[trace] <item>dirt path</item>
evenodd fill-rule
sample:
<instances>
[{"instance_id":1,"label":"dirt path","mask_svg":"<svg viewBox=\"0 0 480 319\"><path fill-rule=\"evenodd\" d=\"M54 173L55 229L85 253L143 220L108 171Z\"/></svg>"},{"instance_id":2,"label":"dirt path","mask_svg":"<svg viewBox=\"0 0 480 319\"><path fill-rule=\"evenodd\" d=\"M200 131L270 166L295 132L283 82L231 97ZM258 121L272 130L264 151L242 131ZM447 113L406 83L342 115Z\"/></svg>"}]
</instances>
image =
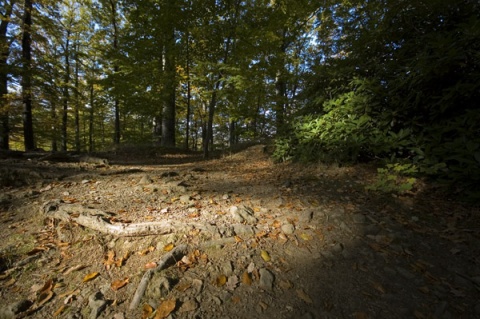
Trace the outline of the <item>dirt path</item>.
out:
<instances>
[{"instance_id":1,"label":"dirt path","mask_svg":"<svg viewBox=\"0 0 480 319\"><path fill-rule=\"evenodd\" d=\"M203 161L187 156L146 156L110 158L111 166L88 164L3 160L1 172L5 187L1 188L0 207L0 318L272 318L480 318L480 211L419 192L406 197L383 196L366 193L363 186L373 177L371 169L360 166L352 167L302 166L272 163L260 145L236 154L212 161ZM94 217L112 224L125 224L167 222L174 228L168 234L128 237L101 233L75 223L75 212L71 213L72 221L60 221L43 214L44 204L52 201L68 210L95 212ZM146 271L177 247L187 247L185 252L161 271L153 272L147 288L139 304L131 309L132 299Z\"/></svg>"}]
</instances>

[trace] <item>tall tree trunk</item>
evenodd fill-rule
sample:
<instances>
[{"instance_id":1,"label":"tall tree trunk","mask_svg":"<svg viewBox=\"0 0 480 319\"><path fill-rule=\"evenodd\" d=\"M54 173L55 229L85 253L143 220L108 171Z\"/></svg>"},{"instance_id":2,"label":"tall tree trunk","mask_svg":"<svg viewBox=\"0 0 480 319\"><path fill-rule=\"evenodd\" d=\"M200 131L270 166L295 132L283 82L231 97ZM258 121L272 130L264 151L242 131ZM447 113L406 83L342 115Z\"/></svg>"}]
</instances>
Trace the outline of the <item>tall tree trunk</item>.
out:
<instances>
[{"instance_id":1,"label":"tall tree trunk","mask_svg":"<svg viewBox=\"0 0 480 319\"><path fill-rule=\"evenodd\" d=\"M8 91L8 77L7 62L10 51L10 46L7 35L8 26L13 9L14 1L13 1L5 6L5 12L0 14L0 149L7 150L9 149L9 106L7 97Z\"/></svg>"},{"instance_id":2,"label":"tall tree trunk","mask_svg":"<svg viewBox=\"0 0 480 319\"><path fill-rule=\"evenodd\" d=\"M75 88L74 92L75 98L75 150L78 152L82 151L81 150L80 135L80 117L79 110L80 106L79 95L79 66L80 64L78 55L79 45L80 44L76 43L75 48Z\"/></svg>"},{"instance_id":3,"label":"tall tree trunk","mask_svg":"<svg viewBox=\"0 0 480 319\"><path fill-rule=\"evenodd\" d=\"M120 103L119 99L117 95L115 95L114 106L114 136L113 141L117 146L120 142L121 137L120 116ZM118 36L117 15L117 11L116 0L110 0L111 12L111 20L113 28L113 50L117 55L118 49ZM114 81L113 86L117 85L115 82L115 77L119 71L119 67L115 62L114 67Z\"/></svg>"},{"instance_id":4,"label":"tall tree trunk","mask_svg":"<svg viewBox=\"0 0 480 319\"><path fill-rule=\"evenodd\" d=\"M67 134L68 122L68 107L70 96L69 88L70 78L70 47L69 49L70 41L70 30L67 30L65 48L65 72L63 94L63 104L62 119L61 142L61 151L67 151L67 142L68 138Z\"/></svg>"},{"instance_id":5,"label":"tall tree trunk","mask_svg":"<svg viewBox=\"0 0 480 319\"><path fill-rule=\"evenodd\" d=\"M52 123L51 132L52 136L51 137L51 148L52 152L57 152L58 150L57 140L58 136L58 123L56 105L55 101L52 101L51 106L51 119Z\"/></svg>"},{"instance_id":6,"label":"tall tree trunk","mask_svg":"<svg viewBox=\"0 0 480 319\"><path fill-rule=\"evenodd\" d=\"M165 81L163 98L164 96L162 115L162 134L161 145L167 147L175 147L176 143L175 136L175 125L176 109L175 105L176 101L176 77L175 54L175 29L171 19L172 19L172 8L168 1L166 15L167 13L167 18L170 23L167 23L164 35L164 58L165 62L164 67Z\"/></svg>"},{"instance_id":7,"label":"tall tree trunk","mask_svg":"<svg viewBox=\"0 0 480 319\"><path fill-rule=\"evenodd\" d=\"M186 118L185 135L185 139L184 148L188 150L189 148L189 139L190 129L191 107L191 89L190 68L190 54L189 45L190 47L189 34L187 30L187 43L186 62L187 84L187 93Z\"/></svg>"},{"instance_id":8,"label":"tall tree trunk","mask_svg":"<svg viewBox=\"0 0 480 319\"><path fill-rule=\"evenodd\" d=\"M23 119L24 141L24 147L27 152L35 148L33 127L32 106L32 85L31 81L32 77L31 70L32 59L31 54L31 40L32 18L31 14L32 12L32 0L25 0L24 5L23 27L22 44L23 72L21 84L22 88L23 106Z\"/></svg>"},{"instance_id":9,"label":"tall tree trunk","mask_svg":"<svg viewBox=\"0 0 480 319\"><path fill-rule=\"evenodd\" d=\"M94 113L95 109L94 104L94 85L93 80L90 87L90 103L89 124L89 150L88 148L89 153L93 152L94 150L94 142L93 138L94 130Z\"/></svg>"}]
</instances>

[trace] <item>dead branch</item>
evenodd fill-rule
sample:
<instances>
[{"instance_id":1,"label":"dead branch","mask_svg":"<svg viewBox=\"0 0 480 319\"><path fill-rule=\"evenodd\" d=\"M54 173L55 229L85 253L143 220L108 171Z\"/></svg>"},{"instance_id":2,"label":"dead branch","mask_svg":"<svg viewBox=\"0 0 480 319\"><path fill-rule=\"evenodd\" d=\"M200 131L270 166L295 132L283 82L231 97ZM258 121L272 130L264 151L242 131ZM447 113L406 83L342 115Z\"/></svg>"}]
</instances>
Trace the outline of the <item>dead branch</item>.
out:
<instances>
[{"instance_id":1,"label":"dead branch","mask_svg":"<svg viewBox=\"0 0 480 319\"><path fill-rule=\"evenodd\" d=\"M109 215L101 210L83 207L82 205L74 204L65 204L58 201L52 201L43 204L43 213L50 217L68 222L74 222L80 225L102 233L109 234L121 237L153 235L163 235L178 231L184 228L193 227L204 230L207 229L198 223L177 223L168 220L155 222L135 223L111 223L108 219Z\"/></svg>"},{"instance_id":2,"label":"dead branch","mask_svg":"<svg viewBox=\"0 0 480 319\"><path fill-rule=\"evenodd\" d=\"M147 270L143 276L138 286L130 304L128 309L132 310L136 309L140 302L148 286L149 281L150 281L154 274L154 273L159 272L182 258L187 252L187 245L181 245L176 247L172 250L163 256L161 258L157 263L157 268Z\"/></svg>"}]
</instances>

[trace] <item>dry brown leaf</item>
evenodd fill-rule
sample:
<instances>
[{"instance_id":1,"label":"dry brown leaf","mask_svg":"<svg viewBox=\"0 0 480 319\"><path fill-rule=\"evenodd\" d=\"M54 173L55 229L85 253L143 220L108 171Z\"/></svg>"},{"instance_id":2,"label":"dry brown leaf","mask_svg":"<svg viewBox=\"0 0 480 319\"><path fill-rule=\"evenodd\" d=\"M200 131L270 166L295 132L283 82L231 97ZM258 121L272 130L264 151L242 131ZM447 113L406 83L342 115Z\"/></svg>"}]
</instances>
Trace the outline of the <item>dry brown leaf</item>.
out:
<instances>
[{"instance_id":1,"label":"dry brown leaf","mask_svg":"<svg viewBox=\"0 0 480 319\"><path fill-rule=\"evenodd\" d=\"M261 251L261 255L262 259L266 262L268 262L272 259L271 258L268 252L264 250Z\"/></svg>"},{"instance_id":2,"label":"dry brown leaf","mask_svg":"<svg viewBox=\"0 0 480 319\"><path fill-rule=\"evenodd\" d=\"M303 289L297 289L296 292L298 297L306 303L309 304L313 304L313 300L305 293Z\"/></svg>"},{"instance_id":3,"label":"dry brown leaf","mask_svg":"<svg viewBox=\"0 0 480 319\"><path fill-rule=\"evenodd\" d=\"M53 295L53 291L49 290L41 293L40 293L38 297L37 298L37 306L40 307L42 306L50 300L52 299Z\"/></svg>"},{"instance_id":4,"label":"dry brown leaf","mask_svg":"<svg viewBox=\"0 0 480 319\"><path fill-rule=\"evenodd\" d=\"M94 272L89 274L88 274L84 277L83 281L84 283L92 280L96 278L99 274L98 272Z\"/></svg>"},{"instance_id":5,"label":"dry brown leaf","mask_svg":"<svg viewBox=\"0 0 480 319\"><path fill-rule=\"evenodd\" d=\"M112 282L111 286L112 290L116 291L117 290L123 287L129 282L129 278L125 278L122 280L117 280L113 282Z\"/></svg>"},{"instance_id":6,"label":"dry brown leaf","mask_svg":"<svg viewBox=\"0 0 480 319\"><path fill-rule=\"evenodd\" d=\"M154 251L155 249L155 247L151 246L149 246L149 247L139 252L138 251L138 255L139 255L143 256L148 254L149 253Z\"/></svg>"},{"instance_id":7,"label":"dry brown leaf","mask_svg":"<svg viewBox=\"0 0 480 319\"><path fill-rule=\"evenodd\" d=\"M66 270L63 274L66 275L70 274L72 272L80 270L85 268L88 266L82 265L79 265L71 267L70 268Z\"/></svg>"},{"instance_id":8,"label":"dry brown leaf","mask_svg":"<svg viewBox=\"0 0 480 319\"><path fill-rule=\"evenodd\" d=\"M168 243L170 244L165 245L163 249L165 252L169 252L170 251L175 247L173 243Z\"/></svg>"},{"instance_id":9,"label":"dry brown leaf","mask_svg":"<svg viewBox=\"0 0 480 319\"><path fill-rule=\"evenodd\" d=\"M191 283L185 282L186 283L179 284L175 286L175 288L177 291L184 292L190 288L192 286Z\"/></svg>"},{"instance_id":10,"label":"dry brown leaf","mask_svg":"<svg viewBox=\"0 0 480 319\"><path fill-rule=\"evenodd\" d=\"M150 269L155 268L157 267L157 263L153 262L150 262L144 265L145 269Z\"/></svg>"},{"instance_id":11,"label":"dry brown leaf","mask_svg":"<svg viewBox=\"0 0 480 319\"><path fill-rule=\"evenodd\" d=\"M161 304L157 309L156 312L155 319L163 319L169 316L171 312L175 309L176 305L176 299L171 299L163 302Z\"/></svg>"},{"instance_id":12,"label":"dry brown leaf","mask_svg":"<svg viewBox=\"0 0 480 319\"><path fill-rule=\"evenodd\" d=\"M244 240L240 237L236 235L237 236L234 236L236 243L244 242L242 241Z\"/></svg>"},{"instance_id":13,"label":"dry brown leaf","mask_svg":"<svg viewBox=\"0 0 480 319\"><path fill-rule=\"evenodd\" d=\"M368 315L364 312L355 312L354 314L354 318L357 319L368 319Z\"/></svg>"},{"instance_id":14,"label":"dry brown leaf","mask_svg":"<svg viewBox=\"0 0 480 319\"><path fill-rule=\"evenodd\" d=\"M387 293L386 292L382 284L378 282L372 282L372 286L378 291L383 294Z\"/></svg>"},{"instance_id":15,"label":"dry brown leaf","mask_svg":"<svg viewBox=\"0 0 480 319\"><path fill-rule=\"evenodd\" d=\"M312 240L312 236L308 234L304 233L303 232L300 236L300 239L301 237L304 241L308 241Z\"/></svg>"},{"instance_id":16,"label":"dry brown leaf","mask_svg":"<svg viewBox=\"0 0 480 319\"><path fill-rule=\"evenodd\" d=\"M252 278L250 274L249 275L248 271L245 271L242 276L242 283L245 284L249 286L252 284Z\"/></svg>"},{"instance_id":17,"label":"dry brown leaf","mask_svg":"<svg viewBox=\"0 0 480 319\"><path fill-rule=\"evenodd\" d=\"M142 310L142 319L146 319L152 315L154 309L148 304L144 304Z\"/></svg>"},{"instance_id":18,"label":"dry brown leaf","mask_svg":"<svg viewBox=\"0 0 480 319\"><path fill-rule=\"evenodd\" d=\"M215 282L218 287L224 286L225 285L227 281L227 277L225 275L221 275L217 277L216 282Z\"/></svg>"},{"instance_id":19,"label":"dry brown leaf","mask_svg":"<svg viewBox=\"0 0 480 319\"><path fill-rule=\"evenodd\" d=\"M63 305L58 309L57 309L53 315L55 317L59 316L65 309L66 307L67 306Z\"/></svg>"}]
</instances>

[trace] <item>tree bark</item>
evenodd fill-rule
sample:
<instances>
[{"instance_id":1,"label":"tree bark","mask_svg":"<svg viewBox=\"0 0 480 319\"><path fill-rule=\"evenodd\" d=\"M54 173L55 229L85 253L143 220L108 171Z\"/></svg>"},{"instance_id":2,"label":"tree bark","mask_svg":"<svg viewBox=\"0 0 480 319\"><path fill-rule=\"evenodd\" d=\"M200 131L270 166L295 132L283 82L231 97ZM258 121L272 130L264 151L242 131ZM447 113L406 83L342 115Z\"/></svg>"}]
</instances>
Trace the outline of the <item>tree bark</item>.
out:
<instances>
[{"instance_id":1,"label":"tree bark","mask_svg":"<svg viewBox=\"0 0 480 319\"><path fill-rule=\"evenodd\" d=\"M0 149L5 150L9 150L9 135L10 131L9 122L9 106L7 97L8 91L8 67L7 62L10 51L10 44L7 37L8 26L15 1L12 1L10 4L6 4L4 14L0 14L0 86Z\"/></svg>"},{"instance_id":2,"label":"tree bark","mask_svg":"<svg viewBox=\"0 0 480 319\"><path fill-rule=\"evenodd\" d=\"M162 131L161 146L170 147L175 147L176 143L175 134L176 114L176 77L175 54L175 30L174 25L172 22L172 16L168 16L172 14L172 5L168 2L167 7L167 20L171 23L166 23L164 37L164 58L165 62L164 67L165 81L164 86L162 118Z\"/></svg>"},{"instance_id":3,"label":"tree bark","mask_svg":"<svg viewBox=\"0 0 480 319\"><path fill-rule=\"evenodd\" d=\"M24 141L24 145L25 151L30 151L35 148L33 127L32 106L32 85L31 81L32 77L31 70L32 59L31 54L31 40L32 18L31 14L33 7L32 0L25 0L24 5L23 25L22 46L23 67L22 82L21 80L23 103L23 119Z\"/></svg>"},{"instance_id":4,"label":"tree bark","mask_svg":"<svg viewBox=\"0 0 480 319\"><path fill-rule=\"evenodd\" d=\"M70 97L69 93L70 71L70 34L71 34L70 30L67 30L64 56L65 54L65 72L63 94L63 103L62 120L61 143L61 151L67 151L68 138L67 134L68 122L68 105Z\"/></svg>"},{"instance_id":5,"label":"tree bark","mask_svg":"<svg viewBox=\"0 0 480 319\"><path fill-rule=\"evenodd\" d=\"M117 146L120 142L121 137L120 114L120 102L118 96L118 92L114 98L114 134L113 141ZM113 50L116 54L118 51L118 36L117 15L117 11L116 0L110 0L111 14L111 21L113 28ZM114 77L113 86L115 87L116 83L115 78L119 71L119 66L114 62L113 72L114 70Z\"/></svg>"}]
</instances>

